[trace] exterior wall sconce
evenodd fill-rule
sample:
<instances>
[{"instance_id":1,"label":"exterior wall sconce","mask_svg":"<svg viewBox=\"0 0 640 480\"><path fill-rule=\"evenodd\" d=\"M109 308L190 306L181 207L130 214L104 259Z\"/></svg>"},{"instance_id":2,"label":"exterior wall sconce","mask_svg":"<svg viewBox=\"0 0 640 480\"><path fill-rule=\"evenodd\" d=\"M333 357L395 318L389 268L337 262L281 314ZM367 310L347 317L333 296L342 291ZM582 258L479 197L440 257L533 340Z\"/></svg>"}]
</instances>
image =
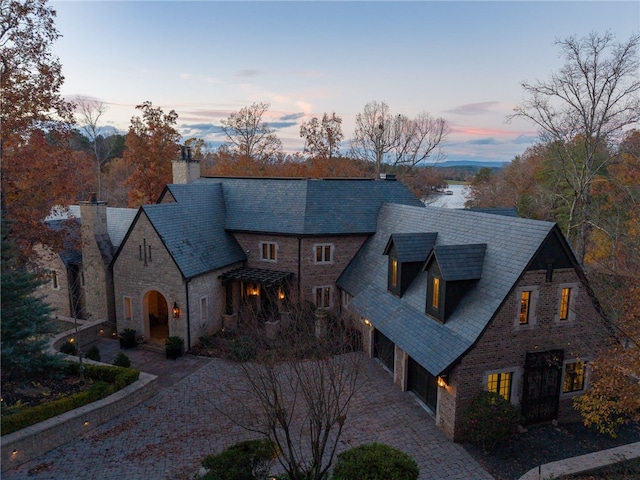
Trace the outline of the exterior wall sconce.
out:
<instances>
[{"instance_id":1,"label":"exterior wall sconce","mask_svg":"<svg viewBox=\"0 0 640 480\"><path fill-rule=\"evenodd\" d=\"M248 284L247 287L246 292L248 296L259 296L260 294L260 288L258 284Z\"/></svg>"},{"instance_id":2,"label":"exterior wall sconce","mask_svg":"<svg viewBox=\"0 0 640 480\"><path fill-rule=\"evenodd\" d=\"M278 289L277 296L279 300L284 300L285 298L285 294L283 290L282 289Z\"/></svg>"},{"instance_id":3,"label":"exterior wall sconce","mask_svg":"<svg viewBox=\"0 0 640 480\"><path fill-rule=\"evenodd\" d=\"M447 385L448 375L445 374L445 375L438 376L437 381L438 386L442 388L445 388Z\"/></svg>"},{"instance_id":4,"label":"exterior wall sconce","mask_svg":"<svg viewBox=\"0 0 640 480\"><path fill-rule=\"evenodd\" d=\"M12 457L17 455L18 451L15 449L13 449L11 453Z\"/></svg>"},{"instance_id":5,"label":"exterior wall sconce","mask_svg":"<svg viewBox=\"0 0 640 480\"><path fill-rule=\"evenodd\" d=\"M172 314L173 318L178 318L180 315L180 311L178 306L176 302L174 302L172 310Z\"/></svg>"}]
</instances>

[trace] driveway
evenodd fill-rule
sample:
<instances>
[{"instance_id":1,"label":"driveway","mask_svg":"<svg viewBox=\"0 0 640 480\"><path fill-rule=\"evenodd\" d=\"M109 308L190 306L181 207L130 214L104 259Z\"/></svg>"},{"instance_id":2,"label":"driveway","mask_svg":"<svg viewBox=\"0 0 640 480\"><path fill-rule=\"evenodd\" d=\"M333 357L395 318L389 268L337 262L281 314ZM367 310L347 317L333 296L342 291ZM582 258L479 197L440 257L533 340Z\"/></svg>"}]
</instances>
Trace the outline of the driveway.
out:
<instances>
[{"instance_id":1,"label":"driveway","mask_svg":"<svg viewBox=\"0 0 640 480\"><path fill-rule=\"evenodd\" d=\"M156 396L75 440L15 469L4 472L2 476L6 480L29 479L90 479L94 480L185 479L197 471L202 458L237 442L256 437L233 422L226 413L238 410L237 387L244 380L236 365L224 360L187 357L175 361L167 360L160 353L137 350L127 352L132 361L132 366L160 376L160 391ZM362 443L377 442L389 444L405 452L415 459L420 468L420 479L492 480L491 476L459 445L450 441L437 429L431 416L420 406L412 395L395 387L388 373L374 360L367 360L365 385L354 398L341 440L340 451ZM104 340L100 347L103 360L108 362L117 350L116 341Z\"/></svg>"}]
</instances>

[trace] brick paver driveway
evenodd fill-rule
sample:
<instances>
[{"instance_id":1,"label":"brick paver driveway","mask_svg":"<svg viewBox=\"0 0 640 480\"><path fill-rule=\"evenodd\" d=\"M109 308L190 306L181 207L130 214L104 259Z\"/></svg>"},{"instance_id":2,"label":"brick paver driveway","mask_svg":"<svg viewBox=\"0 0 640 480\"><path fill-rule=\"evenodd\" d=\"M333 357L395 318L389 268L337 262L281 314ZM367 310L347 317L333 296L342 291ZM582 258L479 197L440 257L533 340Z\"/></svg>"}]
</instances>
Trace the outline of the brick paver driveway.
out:
<instances>
[{"instance_id":1,"label":"brick paver driveway","mask_svg":"<svg viewBox=\"0 0 640 480\"><path fill-rule=\"evenodd\" d=\"M178 382L165 386L155 397L95 429L78 439L15 469L2 473L5 480L30 479L127 479L186 479L196 471L202 458L236 442L256 437L235 424L224 412L230 412L241 405L233 395L242 379L235 364L217 359L203 360L204 365ZM363 443L376 441L397 447L412 456L419 464L422 479L490 480L491 478L460 445L451 442L435 427L433 419L419 406L413 396L396 388L390 377L375 360L366 360L366 382L353 401L341 441L340 450ZM159 353L157 362L167 362Z\"/></svg>"}]
</instances>

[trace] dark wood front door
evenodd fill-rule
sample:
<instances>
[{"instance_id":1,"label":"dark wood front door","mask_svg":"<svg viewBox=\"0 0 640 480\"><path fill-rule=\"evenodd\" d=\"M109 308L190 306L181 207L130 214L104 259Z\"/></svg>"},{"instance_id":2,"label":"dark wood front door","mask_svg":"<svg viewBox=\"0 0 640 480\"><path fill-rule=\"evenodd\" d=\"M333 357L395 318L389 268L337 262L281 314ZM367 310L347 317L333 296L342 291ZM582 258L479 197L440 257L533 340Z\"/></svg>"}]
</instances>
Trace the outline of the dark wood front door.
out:
<instances>
[{"instance_id":1,"label":"dark wood front door","mask_svg":"<svg viewBox=\"0 0 640 480\"><path fill-rule=\"evenodd\" d=\"M429 373L429 372L414 360L409 357L408 368L408 383L407 388L417 396L435 413L437 406L437 378Z\"/></svg>"},{"instance_id":2,"label":"dark wood front door","mask_svg":"<svg viewBox=\"0 0 640 480\"><path fill-rule=\"evenodd\" d=\"M522 414L525 419L525 423L529 424L551 420L557 418L560 394L563 359L564 354L563 350L551 350L551 351L527 353L525 362L524 385L522 404Z\"/></svg>"},{"instance_id":3,"label":"dark wood front door","mask_svg":"<svg viewBox=\"0 0 640 480\"><path fill-rule=\"evenodd\" d=\"M394 370L394 366L395 346L393 342L378 330L375 330L374 335L374 357L379 358L382 363L393 372Z\"/></svg>"}]
</instances>

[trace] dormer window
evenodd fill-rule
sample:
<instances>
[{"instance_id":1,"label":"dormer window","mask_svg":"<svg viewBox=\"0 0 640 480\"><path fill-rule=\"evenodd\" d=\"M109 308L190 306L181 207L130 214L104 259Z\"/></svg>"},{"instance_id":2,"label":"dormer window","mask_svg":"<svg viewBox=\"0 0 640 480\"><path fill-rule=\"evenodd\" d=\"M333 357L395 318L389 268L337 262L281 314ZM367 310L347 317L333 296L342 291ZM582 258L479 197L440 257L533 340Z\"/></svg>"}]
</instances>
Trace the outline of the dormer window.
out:
<instances>
[{"instance_id":1,"label":"dormer window","mask_svg":"<svg viewBox=\"0 0 640 480\"><path fill-rule=\"evenodd\" d=\"M485 252L487 244L471 244L467 245L445 245L433 247L422 269L427 272L426 314L443 323L447 320L470 288L481 278Z\"/></svg>"},{"instance_id":2,"label":"dormer window","mask_svg":"<svg viewBox=\"0 0 640 480\"><path fill-rule=\"evenodd\" d=\"M404 233L391 235L384 250L383 254L389 256L388 279L388 291L396 296L401 297L421 270L423 264L436 239L437 233Z\"/></svg>"}]
</instances>

